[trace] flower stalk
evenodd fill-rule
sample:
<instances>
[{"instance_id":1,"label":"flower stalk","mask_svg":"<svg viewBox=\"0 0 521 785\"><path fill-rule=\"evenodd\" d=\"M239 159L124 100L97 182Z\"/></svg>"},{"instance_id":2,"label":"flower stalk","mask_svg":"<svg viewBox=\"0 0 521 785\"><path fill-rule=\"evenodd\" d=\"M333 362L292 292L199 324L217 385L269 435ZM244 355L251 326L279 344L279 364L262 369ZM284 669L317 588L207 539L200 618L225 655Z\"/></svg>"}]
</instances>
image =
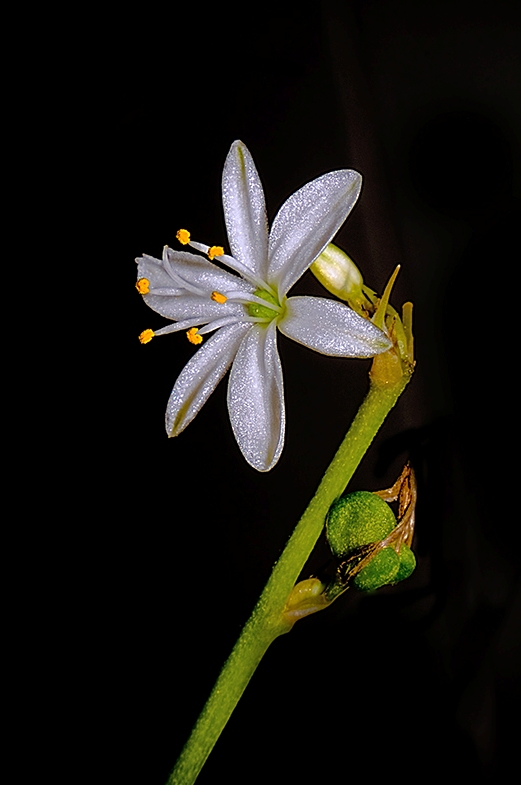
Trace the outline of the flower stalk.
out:
<instances>
[{"instance_id":1,"label":"flower stalk","mask_svg":"<svg viewBox=\"0 0 521 785\"><path fill-rule=\"evenodd\" d=\"M368 393L307 508L302 516L277 563L254 609L221 672L212 692L168 781L168 785L190 785L194 782L265 652L276 637L289 631L300 616L285 614L288 599L302 570L322 531L329 508L341 495L384 421L410 380L414 366L412 354L402 353L396 344L389 351L373 360ZM403 320L411 331L411 304L405 304ZM412 350L412 338L406 346ZM308 589L313 594L312 579Z\"/></svg>"}]
</instances>

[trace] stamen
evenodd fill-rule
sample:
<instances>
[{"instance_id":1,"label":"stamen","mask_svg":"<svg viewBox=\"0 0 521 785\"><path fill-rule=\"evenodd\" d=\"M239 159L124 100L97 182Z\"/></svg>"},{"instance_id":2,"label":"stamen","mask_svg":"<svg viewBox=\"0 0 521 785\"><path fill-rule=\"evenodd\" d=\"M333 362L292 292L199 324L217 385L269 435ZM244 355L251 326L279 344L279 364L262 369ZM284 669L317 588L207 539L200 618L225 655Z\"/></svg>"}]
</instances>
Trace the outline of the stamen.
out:
<instances>
[{"instance_id":1,"label":"stamen","mask_svg":"<svg viewBox=\"0 0 521 785\"><path fill-rule=\"evenodd\" d=\"M198 327L193 327L186 332L186 334L188 339L191 344L197 345L202 344L203 340L202 336L198 332Z\"/></svg>"},{"instance_id":2,"label":"stamen","mask_svg":"<svg viewBox=\"0 0 521 785\"><path fill-rule=\"evenodd\" d=\"M150 281L146 278L139 278L135 285L137 290L140 294L144 294L149 293L150 289Z\"/></svg>"},{"instance_id":3,"label":"stamen","mask_svg":"<svg viewBox=\"0 0 521 785\"><path fill-rule=\"evenodd\" d=\"M212 321L200 328L199 329L199 334L202 335L212 332L221 328L222 327L234 324L259 323L268 324L271 320L271 319L246 316L239 316L223 317Z\"/></svg>"},{"instance_id":4,"label":"stamen","mask_svg":"<svg viewBox=\"0 0 521 785\"><path fill-rule=\"evenodd\" d=\"M180 229L176 234L176 238L181 244L185 245L189 243L190 241L190 232L184 229Z\"/></svg>"},{"instance_id":5,"label":"stamen","mask_svg":"<svg viewBox=\"0 0 521 785\"><path fill-rule=\"evenodd\" d=\"M193 248L201 252L201 253L208 254L209 250L210 250L209 246L205 245L205 244L190 240L189 245Z\"/></svg>"},{"instance_id":6,"label":"stamen","mask_svg":"<svg viewBox=\"0 0 521 785\"><path fill-rule=\"evenodd\" d=\"M216 256L220 256L224 255L224 248L220 246L213 246L209 248L208 252L208 256L210 260L213 260Z\"/></svg>"},{"instance_id":7,"label":"stamen","mask_svg":"<svg viewBox=\"0 0 521 785\"><path fill-rule=\"evenodd\" d=\"M257 292L263 292L266 297L260 297L255 293L251 293L240 291L229 291L227 294L227 300L230 302L235 302L244 304L248 306L252 304L260 306L273 312L275 312L282 314L285 311L265 289L258 289ZM268 316L268 313L264 313L264 316ZM273 319L273 313L271 315Z\"/></svg>"},{"instance_id":8,"label":"stamen","mask_svg":"<svg viewBox=\"0 0 521 785\"><path fill-rule=\"evenodd\" d=\"M220 246L214 246L210 247L202 243L190 240L190 234L185 230L180 230L177 234L178 239L196 250L209 256L210 261L219 256L219 261L236 272L247 281L251 283L257 288L267 291L274 296L277 297L277 291L271 285L264 281L245 265L233 257L224 253L224 249ZM179 236L183 233L183 239ZM165 253L162 259L165 260Z\"/></svg>"},{"instance_id":9,"label":"stamen","mask_svg":"<svg viewBox=\"0 0 521 785\"><path fill-rule=\"evenodd\" d=\"M211 295L211 299L216 302L220 304L222 304L226 302L228 298L223 294L217 291L213 291Z\"/></svg>"},{"instance_id":10,"label":"stamen","mask_svg":"<svg viewBox=\"0 0 521 785\"><path fill-rule=\"evenodd\" d=\"M183 294L184 290L180 288L154 288L150 289L149 293L153 295L160 296L179 296Z\"/></svg>"},{"instance_id":11,"label":"stamen","mask_svg":"<svg viewBox=\"0 0 521 785\"><path fill-rule=\"evenodd\" d=\"M150 329L145 329L139 336L139 340L141 344L146 344L150 342L154 336L155 335L154 331Z\"/></svg>"},{"instance_id":12,"label":"stamen","mask_svg":"<svg viewBox=\"0 0 521 785\"><path fill-rule=\"evenodd\" d=\"M225 254L218 260L222 263L229 267L236 272L247 281L253 284L258 288L268 291L275 296L277 295L276 290L258 276L245 265L233 257Z\"/></svg>"},{"instance_id":13,"label":"stamen","mask_svg":"<svg viewBox=\"0 0 521 785\"><path fill-rule=\"evenodd\" d=\"M204 322L204 318L194 319L193 318L179 321L168 325L154 332L156 336L160 336L175 333L181 331L185 331L191 328L196 327Z\"/></svg>"},{"instance_id":14,"label":"stamen","mask_svg":"<svg viewBox=\"0 0 521 785\"><path fill-rule=\"evenodd\" d=\"M163 266L166 272L167 272L174 282L181 286L185 290L190 291L197 295L207 297L207 289L206 291L185 281L179 274L174 271L169 255L170 254L175 253L169 247L165 245L163 251ZM189 244L193 246L193 243Z\"/></svg>"}]
</instances>

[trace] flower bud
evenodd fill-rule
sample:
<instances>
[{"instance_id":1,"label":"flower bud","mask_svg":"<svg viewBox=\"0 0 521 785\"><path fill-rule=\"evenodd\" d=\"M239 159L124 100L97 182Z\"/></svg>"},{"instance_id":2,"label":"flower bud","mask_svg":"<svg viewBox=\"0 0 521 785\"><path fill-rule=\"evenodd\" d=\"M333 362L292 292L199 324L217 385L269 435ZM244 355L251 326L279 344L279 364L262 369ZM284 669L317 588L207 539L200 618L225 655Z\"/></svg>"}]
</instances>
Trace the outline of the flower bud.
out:
<instances>
[{"instance_id":1,"label":"flower bud","mask_svg":"<svg viewBox=\"0 0 521 785\"><path fill-rule=\"evenodd\" d=\"M313 577L299 582L292 588L285 605L284 614L284 619L291 624L299 619L323 609L328 606L328 601L324 592L325 588L324 584L317 578Z\"/></svg>"},{"instance_id":2,"label":"flower bud","mask_svg":"<svg viewBox=\"0 0 521 785\"><path fill-rule=\"evenodd\" d=\"M351 302L359 304L363 302L365 298L362 292L363 280L361 273L349 256L333 244L329 244L313 263L310 268L321 284L330 292L341 299L345 300L354 308Z\"/></svg>"}]
</instances>

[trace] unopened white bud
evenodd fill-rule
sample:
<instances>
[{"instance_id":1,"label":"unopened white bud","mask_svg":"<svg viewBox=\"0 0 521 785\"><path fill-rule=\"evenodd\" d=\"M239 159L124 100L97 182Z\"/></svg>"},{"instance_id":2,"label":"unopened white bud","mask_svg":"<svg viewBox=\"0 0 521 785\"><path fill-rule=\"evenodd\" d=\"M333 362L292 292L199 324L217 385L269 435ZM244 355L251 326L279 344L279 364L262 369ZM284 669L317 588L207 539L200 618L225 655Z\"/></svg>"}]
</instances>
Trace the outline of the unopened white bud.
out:
<instances>
[{"instance_id":1,"label":"unopened white bud","mask_svg":"<svg viewBox=\"0 0 521 785\"><path fill-rule=\"evenodd\" d=\"M333 244L329 244L313 263L310 268L319 281L328 291L341 299L348 301L352 300L357 301L362 297L363 278L358 268L348 255Z\"/></svg>"}]
</instances>

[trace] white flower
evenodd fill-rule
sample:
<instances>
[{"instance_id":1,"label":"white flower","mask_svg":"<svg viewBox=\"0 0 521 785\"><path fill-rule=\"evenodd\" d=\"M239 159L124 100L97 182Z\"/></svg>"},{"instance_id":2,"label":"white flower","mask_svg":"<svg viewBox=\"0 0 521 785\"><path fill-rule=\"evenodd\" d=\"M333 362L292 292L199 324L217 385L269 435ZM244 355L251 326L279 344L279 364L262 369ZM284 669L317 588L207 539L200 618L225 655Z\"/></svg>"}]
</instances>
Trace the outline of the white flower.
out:
<instances>
[{"instance_id":1,"label":"white flower","mask_svg":"<svg viewBox=\"0 0 521 785\"><path fill-rule=\"evenodd\" d=\"M199 348L178 377L166 408L166 429L169 436L176 436L190 423L231 366L228 389L228 409L235 438L247 462L260 471L269 471L280 457L284 441L285 419L282 370L277 347L277 328L288 337L322 354L346 357L370 357L390 349L391 342L381 330L340 302L316 297L285 297L289 290L330 242L355 204L361 188L361 176L353 170L341 170L328 173L303 186L282 205L268 234L264 194L251 154L241 141L233 143L225 163L222 182L225 221L232 256L226 255L223 249L191 242L189 233L180 229L177 238L238 273L227 272L201 256L165 248L162 260L143 255L138 261L138 288L151 308L176 323L155 332L147 329L139 338L145 344L152 336L185 330L192 343L201 343L203 334L215 331L213 336Z\"/></svg>"}]
</instances>

